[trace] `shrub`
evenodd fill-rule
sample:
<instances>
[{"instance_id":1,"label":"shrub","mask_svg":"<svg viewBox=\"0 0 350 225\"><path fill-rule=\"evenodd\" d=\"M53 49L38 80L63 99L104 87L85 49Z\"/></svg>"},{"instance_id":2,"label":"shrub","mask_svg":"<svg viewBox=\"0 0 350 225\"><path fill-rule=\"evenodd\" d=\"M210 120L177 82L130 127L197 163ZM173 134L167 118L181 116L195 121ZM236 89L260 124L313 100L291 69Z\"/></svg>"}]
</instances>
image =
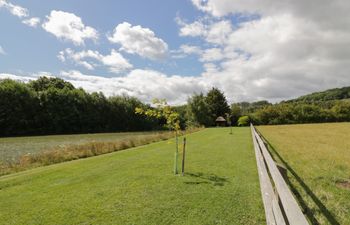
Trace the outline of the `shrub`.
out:
<instances>
[{"instance_id":1,"label":"shrub","mask_svg":"<svg viewBox=\"0 0 350 225\"><path fill-rule=\"evenodd\" d=\"M250 120L249 116L241 116L238 120L238 126L248 126L250 122Z\"/></svg>"}]
</instances>

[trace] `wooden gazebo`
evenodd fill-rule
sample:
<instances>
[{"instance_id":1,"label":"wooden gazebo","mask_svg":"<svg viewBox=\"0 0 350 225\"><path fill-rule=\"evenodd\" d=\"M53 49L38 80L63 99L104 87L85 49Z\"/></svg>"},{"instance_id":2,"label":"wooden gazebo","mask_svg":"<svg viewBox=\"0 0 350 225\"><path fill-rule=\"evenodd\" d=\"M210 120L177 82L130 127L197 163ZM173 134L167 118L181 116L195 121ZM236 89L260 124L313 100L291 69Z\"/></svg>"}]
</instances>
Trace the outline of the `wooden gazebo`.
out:
<instances>
[{"instance_id":1,"label":"wooden gazebo","mask_svg":"<svg viewBox=\"0 0 350 225\"><path fill-rule=\"evenodd\" d=\"M226 126L226 119L224 117L220 116L215 120L217 126L221 126L222 127Z\"/></svg>"}]
</instances>

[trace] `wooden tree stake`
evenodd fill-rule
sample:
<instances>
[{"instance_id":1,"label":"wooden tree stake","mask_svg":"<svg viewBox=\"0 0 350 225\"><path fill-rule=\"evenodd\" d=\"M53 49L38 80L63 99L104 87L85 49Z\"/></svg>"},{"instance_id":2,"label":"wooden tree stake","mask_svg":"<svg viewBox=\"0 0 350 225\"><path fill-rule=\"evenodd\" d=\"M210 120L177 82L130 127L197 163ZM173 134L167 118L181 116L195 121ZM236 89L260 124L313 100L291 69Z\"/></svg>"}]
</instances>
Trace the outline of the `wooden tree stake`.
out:
<instances>
[{"instance_id":1,"label":"wooden tree stake","mask_svg":"<svg viewBox=\"0 0 350 225\"><path fill-rule=\"evenodd\" d=\"M186 137L184 137L183 142L183 151L182 166L182 176L184 176L184 171L185 173L184 169L185 171L185 155L186 141Z\"/></svg>"},{"instance_id":2,"label":"wooden tree stake","mask_svg":"<svg viewBox=\"0 0 350 225\"><path fill-rule=\"evenodd\" d=\"M175 137L176 141L175 139L176 145L175 157L174 162L174 173L175 175L178 174L177 161L178 163L178 138L177 131L174 132L176 132Z\"/></svg>"}]
</instances>

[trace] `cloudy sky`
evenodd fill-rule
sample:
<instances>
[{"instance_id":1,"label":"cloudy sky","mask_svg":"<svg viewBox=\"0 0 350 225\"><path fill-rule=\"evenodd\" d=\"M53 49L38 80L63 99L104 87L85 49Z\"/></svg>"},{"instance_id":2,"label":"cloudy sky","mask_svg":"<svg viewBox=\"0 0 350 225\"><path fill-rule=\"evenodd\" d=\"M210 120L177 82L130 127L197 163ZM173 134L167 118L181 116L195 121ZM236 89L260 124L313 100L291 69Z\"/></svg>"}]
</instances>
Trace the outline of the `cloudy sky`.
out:
<instances>
[{"instance_id":1,"label":"cloudy sky","mask_svg":"<svg viewBox=\"0 0 350 225\"><path fill-rule=\"evenodd\" d=\"M350 1L346 0L170 0L108 0L104 1L64 0L36 1L25 0L0 0L0 78L9 78L27 81L43 75L60 77L88 91L101 91L108 95L127 94L148 102L153 98L166 98L171 104L182 104L193 93L205 92L214 86L224 91L230 102L259 100L266 99L274 102L325 89L350 85Z\"/></svg>"}]
</instances>

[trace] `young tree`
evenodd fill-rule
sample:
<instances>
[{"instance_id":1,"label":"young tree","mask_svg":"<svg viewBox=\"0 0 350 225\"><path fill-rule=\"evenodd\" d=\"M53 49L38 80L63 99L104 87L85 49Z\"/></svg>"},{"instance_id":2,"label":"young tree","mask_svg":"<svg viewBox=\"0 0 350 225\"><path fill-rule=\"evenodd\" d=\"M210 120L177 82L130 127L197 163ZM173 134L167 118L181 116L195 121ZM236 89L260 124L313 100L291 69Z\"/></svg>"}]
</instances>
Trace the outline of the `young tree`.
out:
<instances>
[{"instance_id":1,"label":"young tree","mask_svg":"<svg viewBox=\"0 0 350 225\"><path fill-rule=\"evenodd\" d=\"M145 109L138 107L135 108L135 113L138 114L145 115L148 117L153 117L158 119L165 118L166 120L166 125L165 125L169 130L173 130L175 132L176 146L175 152L174 173L177 174L178 172L177 166L178 156L178 136L180 129L180 125L179 114L175 111L173 110L171 106L168 105L165 99L155 99L154 98L153 103L155 106L155 108Z\"/></svg>"}]
</instances>

